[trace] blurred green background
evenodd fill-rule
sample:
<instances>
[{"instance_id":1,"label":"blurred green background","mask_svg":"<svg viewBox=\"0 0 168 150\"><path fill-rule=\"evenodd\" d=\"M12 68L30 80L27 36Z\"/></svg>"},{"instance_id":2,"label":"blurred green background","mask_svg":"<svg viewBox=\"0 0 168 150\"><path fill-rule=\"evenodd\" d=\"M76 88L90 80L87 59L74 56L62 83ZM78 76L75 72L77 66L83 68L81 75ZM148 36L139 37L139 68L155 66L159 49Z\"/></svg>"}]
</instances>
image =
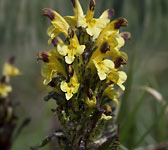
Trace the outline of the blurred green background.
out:
<instances>
[{"instance_id":1,"label":"blurred green background","mask_svg":"<svg viewBox=\"0 0 168 150\"><path fill-rule=\"evenodd\" d=\"M122 31L129 31L132 35L132 39L126 43L122 50L128 53L129 58L127 66L125 68L128 75L128 79L126 83L126 90L121 99L121 106L118 121L121 125L120 136L121 143L128 149L134 149L140 147L145 150L144 146L151 144L159 143L164 141L168 141L168 114L165 110L163 99L167 105L168 91L168 12L168 0L96 0L96 11L95 16L98 17L107 8L115 8L115 15L112 19L119 17L125 17L128 21L130 25L126 28L122 28ZM68 15L73 15L71 0L0 0L0 70L4 62L11 56L17 56L16 64L22 73L22 76L16 77L11 81L14 87L13 93L11 96L14 101L19 101L22 105L17 110L20 122L26 117L31 117L32 120L30 125L26 128L23 131L14 144L13 150L28 150L30 146L35 145L41 141L46 136L59 126L57 124L58 120L54 117L50 109L56 105L51 101L48 103L44 102L43 99L47 92L47 88L42 85L42 80L40 72L40 64L37 63L36 59L36 55L38 51L46 50L50 48L47 43L48 38L46 34L46 30L49 25L49 20L41 16L41 9L46 7L54 9L63 16ZM81 3L85 11L87 10L88 0L80 0ZM156 91L151 91L143 86L154 88ZM47 150L48 146L41 149L43 150ZM54 128L53 126L53 122L57 122ZM160 97L156 96L160 93Z\"/></svg>"}]
</instances>

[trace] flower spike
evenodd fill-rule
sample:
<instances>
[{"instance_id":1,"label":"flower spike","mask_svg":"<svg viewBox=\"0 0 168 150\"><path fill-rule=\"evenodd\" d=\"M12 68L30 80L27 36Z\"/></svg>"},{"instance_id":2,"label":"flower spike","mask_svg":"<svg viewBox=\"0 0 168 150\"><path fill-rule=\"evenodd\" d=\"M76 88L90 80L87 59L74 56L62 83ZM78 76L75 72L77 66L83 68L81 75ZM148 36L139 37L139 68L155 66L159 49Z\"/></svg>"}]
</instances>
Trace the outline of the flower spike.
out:
<instances>
[{"instance_id":1,"label":"flower spike","mask_svg":"<svg viewBox=\"0 0 168 150\"><path fill-rule=\"evenodd\" d=\"M57 114L63 128L65 133L65 139L61 144L68 149L93 149L93 144L97 137L102 137L107 130L104 130L106 125L108 126L107 122L111 121L113 128L115 120L115 110L118 106L120 93L125 90L124 82L126 81L127 77L126 73L122 69L127 63L128 57L126 53L120 50L131 37L129 32L120 32L120 28L128 26L128 21L124 18L118 18L111 21L114 14L114 9L106 9L100 16L99 18L94 18L95 8L96 5L95 0L88 0L89 2L88 8L85 15L79 1L80 0L71 0L72 2L74 12L74 16L67 16L63 17L52 9L46 8L42 10L42 14L50 19L51 25L47 31L49 38L48 43L54 45L54 49L44 52L40 52L37 59L42 60L43 64L41 73L44 78L44 84L50 86L52 90L48 95L47 99L52 98L56 100L57 108L54 110ZM97 146L96 149L102 149L102 147ZM113 146L115 143L109 144Z\"/></svg>"}]
</instances>

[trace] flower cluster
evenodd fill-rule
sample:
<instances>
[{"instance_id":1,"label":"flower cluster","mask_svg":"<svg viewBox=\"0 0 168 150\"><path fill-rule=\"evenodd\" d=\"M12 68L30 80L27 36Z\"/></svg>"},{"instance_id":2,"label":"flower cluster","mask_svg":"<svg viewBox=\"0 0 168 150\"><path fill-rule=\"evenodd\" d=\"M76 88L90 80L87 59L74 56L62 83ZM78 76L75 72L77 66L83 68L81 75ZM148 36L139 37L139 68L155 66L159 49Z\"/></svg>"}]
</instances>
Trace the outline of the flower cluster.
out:
<instances>
[{"instance_id":1,"label":"flower cluster","mask_svg":"<svg viewBox=\"0 0 168 150\"><path fill-rule=\"evenodd\" d=\"M12 76L16 76L20 74L20 72L17 68L13 66L14 60L16 58L12 57L11 57L8 62L5 63L3 69L2 76L0 82L0 99L3 99L8 97L8 94L12 91L12 87L9 85L10 77Z\"/></svg>"},{"instance_id":2,"label":"flower cluster","mask_svg":"<svg viewBox=\"0 0 168 150\"><path fill-rule=\"evenodd\" d=\"M13 65L14 63L15 58L13 57L11 57L8 62L5 63L3 67L2 76L0 80L0 149L1 149L5 150L10 149L11 146L15 137L14 136L14 131L16 128L16 119L17 117L15 113L15 107L14 102L10 99L9 98L9 94L12 90L12 88L10 84L10 79L12 76L16 76L20 74L20 71Z\"/></svg>"},{"instance_id":3,"label":"flower cluster","mask_svg":"<svg viewBox=\"0 0 168 150\"><path fill-rule=\"evenodd\" d=\"M94 113L98 110L103 110L98 120L108 120L112 118L111 114L112 110L110 106L114 104L118 104L119 93L117 89L117 86L124 90L125 88L123 84L126 80L127 76L120 68L127 63L127 54L119 50L124 46L126 40L130 39L130 32L119 32L120 27L124 27L128 25L126 18L120 18L110 21L115 11L112 9L105 10L99 18L94 18L95 1L91 0L85 15L78 0L72 0L74 16L67 16L63 17L53 10L45 7L42 11L42 15L48 17L51 22L51 26L46 30L49 37L48 43L54 45L53 49L45 52L39 52L37 60L43 60L42 75L45 78L43 83L53 88L53 96L50 92L50 98L54 98L57 102L57 109L64 118L68 123L74 119L69 111L80 113L74 115L89 117L94 116Z\"/></svg>"}]
</instances>

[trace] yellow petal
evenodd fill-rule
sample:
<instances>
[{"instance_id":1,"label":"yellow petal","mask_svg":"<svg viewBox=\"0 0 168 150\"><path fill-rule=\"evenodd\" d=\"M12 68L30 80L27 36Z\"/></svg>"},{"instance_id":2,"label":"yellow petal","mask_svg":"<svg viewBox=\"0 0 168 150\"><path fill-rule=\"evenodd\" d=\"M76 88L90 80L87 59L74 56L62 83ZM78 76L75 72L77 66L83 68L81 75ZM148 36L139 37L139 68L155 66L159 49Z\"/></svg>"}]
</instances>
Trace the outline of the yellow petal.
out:
<instances>
[{"instance_id":1,"label":"yellow petal","mask_svg":"<svg viewBox=\"0 0 168 150\"><path fill-rule=\"evenodd\" d=\"M67 100L70 100L73 96L72 92L69 92L65 94Z\"/></svg>"},{"instance_id":2,"label":"yellow petal","mask_svg":"<svg viewBox=\"0 0 168 150\"><path fill-rule=\"evenodd\" d=\"M72 29L75 30L75 27L77 23L77 18L76 20L75 16L65 16L64 19L68 22L66 23L70 24Z\"/></svg>"},{"instance_id":3,"label":"yellow petal","mask_svg":"<svg viewBox=\"0 0 168 150\"><path fill-rule=\"evenodd\" d=\"M107 74L109 73L111 69L114 69L114 64L111 60L107 59L106 59L102 61L97 63L94 59L93 61L94 63L96 68L97 68L98 73L100 80L102 80L106 79Z\"/></svg>"},{"instance_id":4,"label":"yellow petal","mask_svg":"<svg viewBox=\"0 0 168 150\"><path fill-rule=\"evenodd\" d=\"M105 10L99 18L98 20L97 18L97 23L98 21L97 25L99 28L103 28L110 22L110 18L113 16L114 12L114 10L112 9L107 9L109 10Z\"/></svg>"},{"instance_id":5,"label":"yellow petal","mask_svg":"<svg viewBox=\"0 0 168 150\"><path fill-rule=\"evenodd\" d=\"M117 83L123 91L125 90L125 86L121 85L126 81L127 77L126 73L122 71L118 71L119 77L118 83Z\"/></svg>"},{"instance_id":6,"label":"yellow petal","mask_svg":"<svg viewBox=\"0 0 168 150\"><path fill-rule=\"evenodd\" d=\"M117 36L116 34L117 45L116 48L115 46L116 50L120 50L119 49L124 46L125 42L125 40L118 34Z\"/></svg>"},{"instance_id":7,"label":"yellow petal","mask_svg":"<svg viewBox=\"0 0 168 150\"><path fill-rule=\"evenodd\" d=\"M64 44L58 44L57 46L57 50L60 55L65 56L67 55L68 47Z\"/></svg>"},{"instance_id":8,"label":"yellow petal","mask_svg":"<svg viewBox=\"0 0 168 150\"><path fill-rule=\"evenodd\" d=\"M79 0L72 0L72 3L74 8L73 11L74 9L74 14L76 18L77 18L84 15L83 12L82 8L79 2Z\"/></svg>"},{"instance_id":9,"label":"yellow petal","mask_svg":"<svg viewBox=\"0 0 168 150\"><path fill-rule=\"evenodd\" d=\"M20 74L20 73L19 69L18 69L12 65L8 63L5 63L3 69L3 75L6 76L15 76Z\"/></svg>"},{"instance_id":10,"label":"yellow petal","mask_svg":"<svg viewBox=\"0 0 168 150\"><path fill-rule=\"evenodd\" d=\"M12 90L12 87L8 85L1 83L0 84L0 97L3 98L7 97L9 92L13 91Z\"/></svg>"},{"instance_id":11,"label":"yellow petal","mask_svg":"<svg viewBox=\"0 0 168 150\"><path fill-rule=\"evenodd\" d=\"M114 69L114 65L113 61L109 60L110 59L106 59L104 60L103 61L104 65L109 69Z\"/></svg>"},{"instance_id":12,"label":"yellow petal","mask_svg":"<svg viewBox=\"0 0 168 150\"><path fill-rule=\"evenodd\" d=\"M94 95L92 99L89 99L89 97L86 98L86 101L85 101L89 108L90 107L91 108L95 106L96 104L96 97Z\"/></svg>"},{"instance_id":13,"label":"yellow petal","mask_svg":"<svg viewBox=\"0 0 168 150\"><path fill-rule=\"evenodd\" d=\"M95 1L94 0L90 0L90 3L85 17L86 19L86 21L90 21L93 17L94 15Z\"/></svg>"},{"instance_id":14,"label":"yellow petal","mask_svg":"<svg viewBox=\"0 0 168 150\"><path fill-rule=\"evenodd\" d=\"M78 56L79 56L84 52L85 46L86 45L80 45L77 47L76 54Z\"/></svg>"},{"instance_id":15,"label":"yellow petal","mask_svg":"<svg viewBox=\"0 0 168 150\"><path fill-rule=\"evenodd\" d=\"M117 72L113 71L112 71L108 74L107 79L115 83L117 83L119 79L119 74Z\"/></svg>"},{"instance_id":16,"label":"yellow petal","mask_svg":"<svg viewBox=\"0 0 168 150\"><path fill-rule=\"evenodd\" d=\"M47 29L47 35L52 39L57 36L60 32L59 29L55 28L53 25L51 26Z\"/></svg>"},{"instance_id":17,"label":"yellow petal","mask_svg":"<svg viewBox=\"0 0 168 150\"><path fill-rule=\"evenodd\" d=\"M65 62L68 64L72 64L75 58L74 55L67 55L69 56L65 56Z\"/></svg>"},{"instance_id":18,"label":"yellow petal","mask_svg":"<svg viewBox=\"0 0 168 150\"><path fill-rule=\"evenodd\" d=\"M63 92L67 92L69 87L68 86L67 82L66 81L62 81L60 87Z\"/></svg>"},{"instance_id":19,"label":"yellow petal","mask_svg":"<svg viewBox=\"0 0 168 150\"><path fill-rule=\"evenodd\" d=\"M103 113L101 117L101 119L105 120L109 121L108 120L112 119L112 116L107 116Z\"/></svg>"},{"instance_id":20,"label":"yellow petal","mask_svg":"<svg viewBox=\"0 0 168 150\"><path fill-rule=\"evenodd\" d=\"M44 85L47 85L51 82L54 75L57 71L58 70L53 70L48 67L47 65L43 65L41 71L42 76L45 78L43 82Z\"/></svg>"},{"instance_id":21,"label":"yellow petal","mask_svg":"<svg viewBox=\"0 0 168 150\"><path fill-rule=\"evenodd\" d=\"M118 90L117 92L114 88L114 85L112 85L114 84L110 85L104 90L103 95L106 95L117 104L118 104L118 100L119 96Z\"/></svg>"}]
</instances>

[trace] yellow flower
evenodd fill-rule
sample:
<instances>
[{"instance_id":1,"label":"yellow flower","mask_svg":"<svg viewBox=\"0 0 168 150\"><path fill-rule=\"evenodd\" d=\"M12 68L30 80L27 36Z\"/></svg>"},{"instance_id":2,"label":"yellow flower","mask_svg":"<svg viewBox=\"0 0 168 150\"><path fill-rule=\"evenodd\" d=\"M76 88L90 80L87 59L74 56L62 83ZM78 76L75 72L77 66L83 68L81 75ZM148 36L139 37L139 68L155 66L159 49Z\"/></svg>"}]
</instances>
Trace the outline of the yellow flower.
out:
<instances>
[{"instance_id":1,"label":"yellow flower","mask_svg":"<svg viewBox=\"0 0 168 150\"><path fill-rule=\"evenodd\" d=\"M70 44L68 45L61 43L57 45L57 51L58 51L60 55L65 56L65 62L68 64L72 64L75 58L75 56L79 56L84 52L85 46L86 45L80 45L77 37L76 34L72 33L72 36L70 36L71 38L70 37L69 42ZM73 32L75 31L70 31Z\"/></svg>"},{"instance_id":2,"label":"yellow flower","mask_svg":"<svg viewBox=\"0 0 168 150\"><path fill-rule=\"evenodd\" d=\"M46 8L42 10L42 13L44 16L48 16L50 18L51 22L53 25L48 28L47 33L48 34L50 38L48 42L51 43L53 39L59 35L61 33L63 33L67 39L68 37L69 39L69 45L64 44L59 38L59 40L56 46L57 46L57 51L58 51L60 55L65 56L65 62L68 64L72 64L75 58L75 56L79 56L84 52L85 46L86 45L80 45L77 37L75 33L68 24L65 19L56 12L55 11L51 9Z\"/></svg>"},{"instance_id":3,"label":"yellow flower","mask_svg":"<svg viewBox=\"0 0 168 150\"><path fill-rule=\"evenodd\" d=\"M6 76L16 76L20 74L20 73L19 69L15 67L11 64L8 62L4 64L3 71L3 75Z\"/></svg>"},{"instance_id":4,"label":"yellow flower","mask_svg":"<svg viewBox=\"0 0 168 150\"><path fill-rule=\"evenodd\" d=\"M107 35L109 34L102 34L104 35L102 38L101 34L97 40L96 39L96 44L94 44L98 47L97 48L93 53L88 64L88 67L91 68L93 67L93 60L100 61L106 58L111 57L112 60L114 61L119 57L124 55L124 57L128 56L123 52L120 52L119 50L125 43L125 41L123 37L118 33L114 32L110 32L111 34Z\"/></svg>"},{"instance_id":5,"label":"yellow flower","mask_svg":"<svg viewBox=\"0 0 168 150\"><path fill-rule=\"evenodd\" d=\"M91 108L95 106L96 104L96 97L94 95L94 98L93 96L91 100L88 96L86 99L86 104L89 105L87 106Z\"/></svg>"},{"instance_id":6,"label":"yellow flower","mask_svg":"<svg viewBox=\"0 0 168 150\"><path fill-rule=\"evenodd\" d=\"M80 83L79 85L78 80L75 72L74 72L72 77L71 77L69 82L63 81L61 83L60 87L63 92L65 92L66 99L69 100L72 98L73 94L77 93Z\"/></svg>"},{"instance_id":7,"label":"yellow flower","mask_svg":"<svg viewBox=\"0 0 168 150\"><path fill-rule=\"evenodd\" d=\"M106 79L107 73L108 75L113 68L114 70L114 65L113 61L109 60L110 59L106 59L100 62L96 62L94 59L93 61L97 69L99 78L101 79L99 80L103 80Z\"/></svg>"},{"instance_id":8,"label":"yellow flower","mask_svg":"<svg viewBox=\"0 0 168 150\"><path fill-rule=\"evenodd\" d=\"M44 8L42 11L42 15L45 16L49 17L53 26L49 27L48 32L51 36L53 38L57 36L58 34L63 33L64 33L65 36L68 36L68 32L69 26L68 24L63 17L59 15L56 11L53 10L48 8Z\"/></svg>"},{"instance_id":9,"label":"yellow flower","mask_svg":"<svg viewBox=\"0 0 168 150\"><path fill-rule=\"evenodd\" d=\"M124 91L125 90L125 86L122 84L125 82L127 78L127 76L125 72L121 71L115 71L117 72L113 71L109 73L107 77L107 79L115 83Z\"/></svg>"},{"instance_id":10,"label":"yellow flower","mask_svg":"<svg viewBox=\"0 0 168 150\"><path fill-rule=\"evenodd\" d=\"M103 95L106 95L117 104L118 104L119 92L114 89L114 85L112 85L114 84L110 85L104 90Z\"/></svg>"},{"instance_id":11,"label":"yellow flower","mask_svg":"<svg viewBox=\"0 0 168 150\"><path fill-rule=\"evenodd\" d=\"M86 15L84 15L82 8L79 2L79 0L72 0L73 5L74 9L74 16L66 16L65 18L69 24L71 24L72 27L75 27L77 24L77 27L81 27L86 28L86 32L91 36L93 36L93 39L96 39L100 33L103 28L110 22L110 18L112 17L114 13L113 9L109 9L103 12L103 13L98 19L94 18L95 1L94 0L90 0L90 3Z\"/></svg>"},{"instance_id":12,"label":"yellow flower","mask_svg":"<svg viewBox=\"0 0 168 150\"><path fill-rule=\"evenodd\" d=\"M105 38L103 37L109 37L111 35L115 35L119 34L119 31L120 27L127 26L128 26L128 21L124 18L120 18L116 19L111 22L104 28L103 29L99 36L97 40L99 41L97 42L99 42Z\"/></svg>"},{"instance_id":13,"label":"yellow flower","mask_svg":"<svg viewBox=\"0 0 168 150\"><path fill-rule=\"evenodd\" d=\"M101 117L101 121L103 118L103 120L107 120L107 121L113 118L111 117L113 116L108 116L103 113Z\"/></svg>"},{"instance_id":14,"label":"yellow flower","mask_svg":"<svg viewBox=\"0 0 168 150\"><path fill-rule=\"evenodd\" d=\"M53 50L48 51L50 52L42 52L38 54L38 59L37 57L38 61L40 58L44 63L44 64L41 71L42 75L45 79L43 83L46 85L52 81L52 78L57 76L57 73L61 73L64 76L66 76L66 74L65 70L62 65L57 58L59 54L58 55L57 51Z\"/></svg>"},{"instance_id":15,"label":"yellow flower","mask_svg":"<svg viewBox=\"0 0 168 150\"><path fill-rule=\"evenodd\" d=\"M8 96L8 93L12 91L12 87L8 85L7 85L4 83L0 83L0 98L4 98Z\"/></svg>"}]
</instances>

